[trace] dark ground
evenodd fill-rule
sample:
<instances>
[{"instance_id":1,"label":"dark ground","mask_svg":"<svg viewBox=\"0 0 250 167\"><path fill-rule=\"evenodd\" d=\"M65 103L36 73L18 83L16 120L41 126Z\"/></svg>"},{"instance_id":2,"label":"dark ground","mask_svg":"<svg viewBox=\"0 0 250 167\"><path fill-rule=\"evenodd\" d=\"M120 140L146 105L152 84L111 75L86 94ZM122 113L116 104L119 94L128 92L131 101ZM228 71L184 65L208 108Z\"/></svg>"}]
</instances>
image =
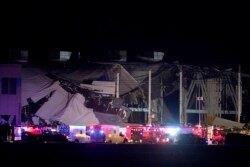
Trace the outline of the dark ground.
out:
<instances>
[{"instance_id":1,"label":"dark ground","mask_svg":"<svg viewBox=\"0 0 250 167\"><path fill-rule=\"evenodd\" d=\"M179 167L177 166L193 167L197 166L202 167L208 166L212 167L223 166L249 166L249 157L250 145L228 145L218 146L196 145L167 145L119 144L120 145L113 144L77 144L69 143L65 144L59 143L48 143L44 144L32 143L0 143L1 160L7 164L12 165L16 163L22 166L79 166L115 166L120 167L124 166L129 167L152 166L156 167L160 166L169 167Z\"/></svg>"}]
</instances>

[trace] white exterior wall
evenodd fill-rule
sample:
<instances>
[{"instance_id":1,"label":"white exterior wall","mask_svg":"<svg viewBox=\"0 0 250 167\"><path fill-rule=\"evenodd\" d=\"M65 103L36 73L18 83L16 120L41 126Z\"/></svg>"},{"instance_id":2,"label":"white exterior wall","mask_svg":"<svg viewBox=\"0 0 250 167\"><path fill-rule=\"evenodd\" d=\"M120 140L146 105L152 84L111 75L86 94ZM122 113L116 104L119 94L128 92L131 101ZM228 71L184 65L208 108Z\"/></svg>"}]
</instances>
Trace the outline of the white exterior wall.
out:
<instances>
[{"instance_id":1,"label":"white exterior wall","mask_svg":"<svg viewBox=\"0 0 250 167\"><path fill-rule=\"evenodd\" d=\"M15 122L12 122L10 119L8 123L10 124L14 124L19 125L21 124L21 65L19 64L0 64L0 115L7 115L11 116L11 119L15 117ZM2 78L16 78L16 93L14 94L2 94Z\"/></svg>"}]
</instances>

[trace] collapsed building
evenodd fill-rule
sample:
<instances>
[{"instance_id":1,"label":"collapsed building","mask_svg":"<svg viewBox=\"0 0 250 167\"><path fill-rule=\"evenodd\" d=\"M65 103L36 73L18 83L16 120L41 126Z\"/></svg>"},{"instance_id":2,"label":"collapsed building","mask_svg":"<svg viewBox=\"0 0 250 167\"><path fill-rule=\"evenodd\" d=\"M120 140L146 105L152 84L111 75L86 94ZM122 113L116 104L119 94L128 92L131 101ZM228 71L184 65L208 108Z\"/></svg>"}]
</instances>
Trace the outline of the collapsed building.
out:
<instances>
[{"instance_id":1,"label":"collapsed building","mask_svg":"<svg viewBox=\"0 0 250 167\"><path fill-rule=\"evenodd\" d=\"M47 71L46 69L17 65L19 75L16 83L19 87L16 103L21 107L17 108L5 107L10 106L10 102L1 103L1 116L10 115L8 118L16 118L14 124L47 124L60 123L70 125L80 125L107 124L123 126L130 124L165 124L170 122L175 123L187 124L193 121L201 123L211 123L217 117L221 118L227 115L233 115L239 120L242 113L241 102L242 97L241 94L242 89L237 80L238 74L231 71L223 70L219 70L215 68L200 67L188 65L161 63L88 63L79 68L63 68ZM173 98L176 108L171 108L169 103L173 103ZM3 81L9 74L0 77ZM5 89L2 81L1 92ZM1 94L2 100L6 94ZM4 119L8 122L11 120Z\"/></svg>"}]
</instances>

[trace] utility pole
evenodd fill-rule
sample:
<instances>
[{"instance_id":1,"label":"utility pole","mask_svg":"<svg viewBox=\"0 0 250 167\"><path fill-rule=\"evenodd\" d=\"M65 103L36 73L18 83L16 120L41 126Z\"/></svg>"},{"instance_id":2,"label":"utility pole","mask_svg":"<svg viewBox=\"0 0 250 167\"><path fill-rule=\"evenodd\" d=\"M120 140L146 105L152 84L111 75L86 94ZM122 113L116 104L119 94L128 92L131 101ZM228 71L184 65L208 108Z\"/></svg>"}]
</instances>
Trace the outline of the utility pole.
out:
<instances>
[{"instance_id":1,"label":"utility pole","mask_svg":"<svg viewBox=\"0 0 250 167\"><path fill-rule=\"evenodd\" d=\"M200 95L200 84L198 87L198 93L199 91L198 96L198 106L199 120L199 125L201 125L201 120L200 107L201 96Z\"/></svg>"},{"instance_id":2,"label":"utility pole","mask_svg":"<svg viewBox=\"0 0 250 167\"><path fill-rule=\"evenodd\" d=\"M164 109L163 100L163 95L164 87L163 82L161 77L161 105L162 109L161 107L160 119L160 123L163 124L163 113Z\"/></svg>"},{"instance_id":3,"label":"utility pole","mask_svg":"<svg viewBox=\"0 0 250 167\"><path fill-rule=\"evenodd\" d=\"M119 98L119 73L117 73L116 82L116 98Z\"/></svg>"},{"instance_id":4,"label":"utility pole","mask_svg":"<svg viewBox=\"0 0 250 167\"><path fill-rule=\"evenodd\" d=\"M238 111L237 120L240 124L240 119L242 111L242 90L241 75L241 67L239 64L238 73L238 101L237 99L238 103Z\"/></svg>"},{"instance_id":5,"label":"utility pole","mask_svg":"<svg viewBox=\"0 0 250 167\"><path fill-rule=\"evenodd\" d=\"M179 123L182 124L184 123L183 114L183 74L181 66L180 69L180 73L179 78L180 76L179 92Z\"/></svg>"},{"instance_id":6,"label":"utility pole","mask_svg":"<svg viewBox=\"0 0 250 167\"><path fill-rule=\"evenodd\" d=\"M148 124L151 125L152 124L151 119L151 70L149 70L149 79L148 94Z\"/></svg>"},{"instance_id":7,"label":"utility pole","mask_svg":"<svg viewBox=\"0 0 250 167\"><path fill-rule=\"evenodd\" d=\"M198 115L199 119L198 117L199 121L199 125L201 125L201 112L200 114L201 110L200 112L201 108L201 104L200 106L201 100L203 100L203 97L201 95L201 85L200 78L201 80L201 75L199 72L197 76L198 78L198 98L197 96L198 104Z\"/></svg>"}]
</instances>

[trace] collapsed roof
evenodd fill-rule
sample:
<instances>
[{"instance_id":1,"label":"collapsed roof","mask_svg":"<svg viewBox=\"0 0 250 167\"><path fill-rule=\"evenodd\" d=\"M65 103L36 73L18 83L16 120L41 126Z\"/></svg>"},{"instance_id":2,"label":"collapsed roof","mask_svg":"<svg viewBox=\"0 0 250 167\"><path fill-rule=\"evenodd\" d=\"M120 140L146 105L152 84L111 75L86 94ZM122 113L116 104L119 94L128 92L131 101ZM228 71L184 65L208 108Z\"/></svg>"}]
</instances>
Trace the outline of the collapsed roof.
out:
<instances>
[{"instance_id":1,"label":"collapsed roof","mask_svg":"<svg viewBox=\"0 0 250 167\"><path fill-rule=\"evenodd\" d=\"M70 73L58 72L52 72L54 76L56 75L57 80L47 77L47 72L42 70L30 68L23 68L22 75L23 79L22 88L22 105L23 107L29 104L29 100L35 103L43 98L47 98L47 101L39 107L35 114L35 115L44 120L49 121L57 121L64 124L71 125L84 125L103 124L107 124L125 126L121 119L118 115L103 113L94 112L92 108L87 108L85 105L85 99L84 95L77 92L72 93L67 89L63 84L64 80L76 86L81 86L81 84L75 84L81 81L94 80L107 80L111 81L116 76L116 72L120 72L120 77L123 81L120 87L120 93L126 93L136 88L137 83L122 66L110 64L106 65L101 65L98 69L97 67L92 70L90 68L87 72L82 69L75 72ZM83 86L83 90L87 88ZM99 82L104 84L106 82Z\"/></svg>"},{"instance_id":2,"label":"collapsed roof","mask_svg":"<svg viewBox=\"0 0 250 167\"><path fill-rule=\"evenodd\" d=\"M106 117L108 113L102 113L96 112L88 108L84 105L85 97L79 90L69 91L71 86L101 94L109 94L114 97L116 86L117 73L119 73L119 93L126 103L130 100L130 101L139 103L139 96L143 96L143 102L148 101L148 76L149 70L152 70L152 101L154 101L156 105L152 105L154 111L163 110L158 104L157 99L168 96L179 89L179 76L180 64L154 63L150 64L140 63L130 63L126 64L108 63L90 63L88 64L84 64L80 69L69 69L67 68L50 71L44 71L36 69L23 68L22 81L22 106L28 105L27 99L30 98L35 102L42 98L52 94L48 102L45 102L37 112L36 115L44 119L53 119L67 124L72 123L77 125L82 124L94 124L99 123L110 124L123 124L122 120L119 117L115 118ZM190 80L194 79L193 74L198 71L202 73L205 78L217 77L221 74L219 70L215 69L202 68L183 65L181 67L187 79L183 81L184 87L188 85ZM172 117L168 110L163 112L167 112L170 121ZM87 115L92 118L88 120ZM126 97L130 95L130 99ZM62 102L58 102L61 98ZM147 108L147 104L143 106ZM164 109L168 109L167 105ZM49 73L51 75L45 75ZM163 105L166 105L165 101ZM92 122L87 121L92 120Z\"/></svg>"},{"instance_id":3,"label":"collapsed roof","mask_svg":"<svg viewBox=\"0 0 250 167\"><path fill-rule=\"evenodd\" d=\"M73 83L78 85L86 83L91 83L94 81L116 81L116 77L118 72L119 74L119 83L120 81L119 89L119 94L121 95L125 94L138 87L138 83L134 78L122 65L114 63L92 63L90 64L86 64L82 67L78 69L74 70L70 69L56 70L51 72L51 74L55 76L59 79L61 79L72 82Z\"/></svg>"}]
</instances>

